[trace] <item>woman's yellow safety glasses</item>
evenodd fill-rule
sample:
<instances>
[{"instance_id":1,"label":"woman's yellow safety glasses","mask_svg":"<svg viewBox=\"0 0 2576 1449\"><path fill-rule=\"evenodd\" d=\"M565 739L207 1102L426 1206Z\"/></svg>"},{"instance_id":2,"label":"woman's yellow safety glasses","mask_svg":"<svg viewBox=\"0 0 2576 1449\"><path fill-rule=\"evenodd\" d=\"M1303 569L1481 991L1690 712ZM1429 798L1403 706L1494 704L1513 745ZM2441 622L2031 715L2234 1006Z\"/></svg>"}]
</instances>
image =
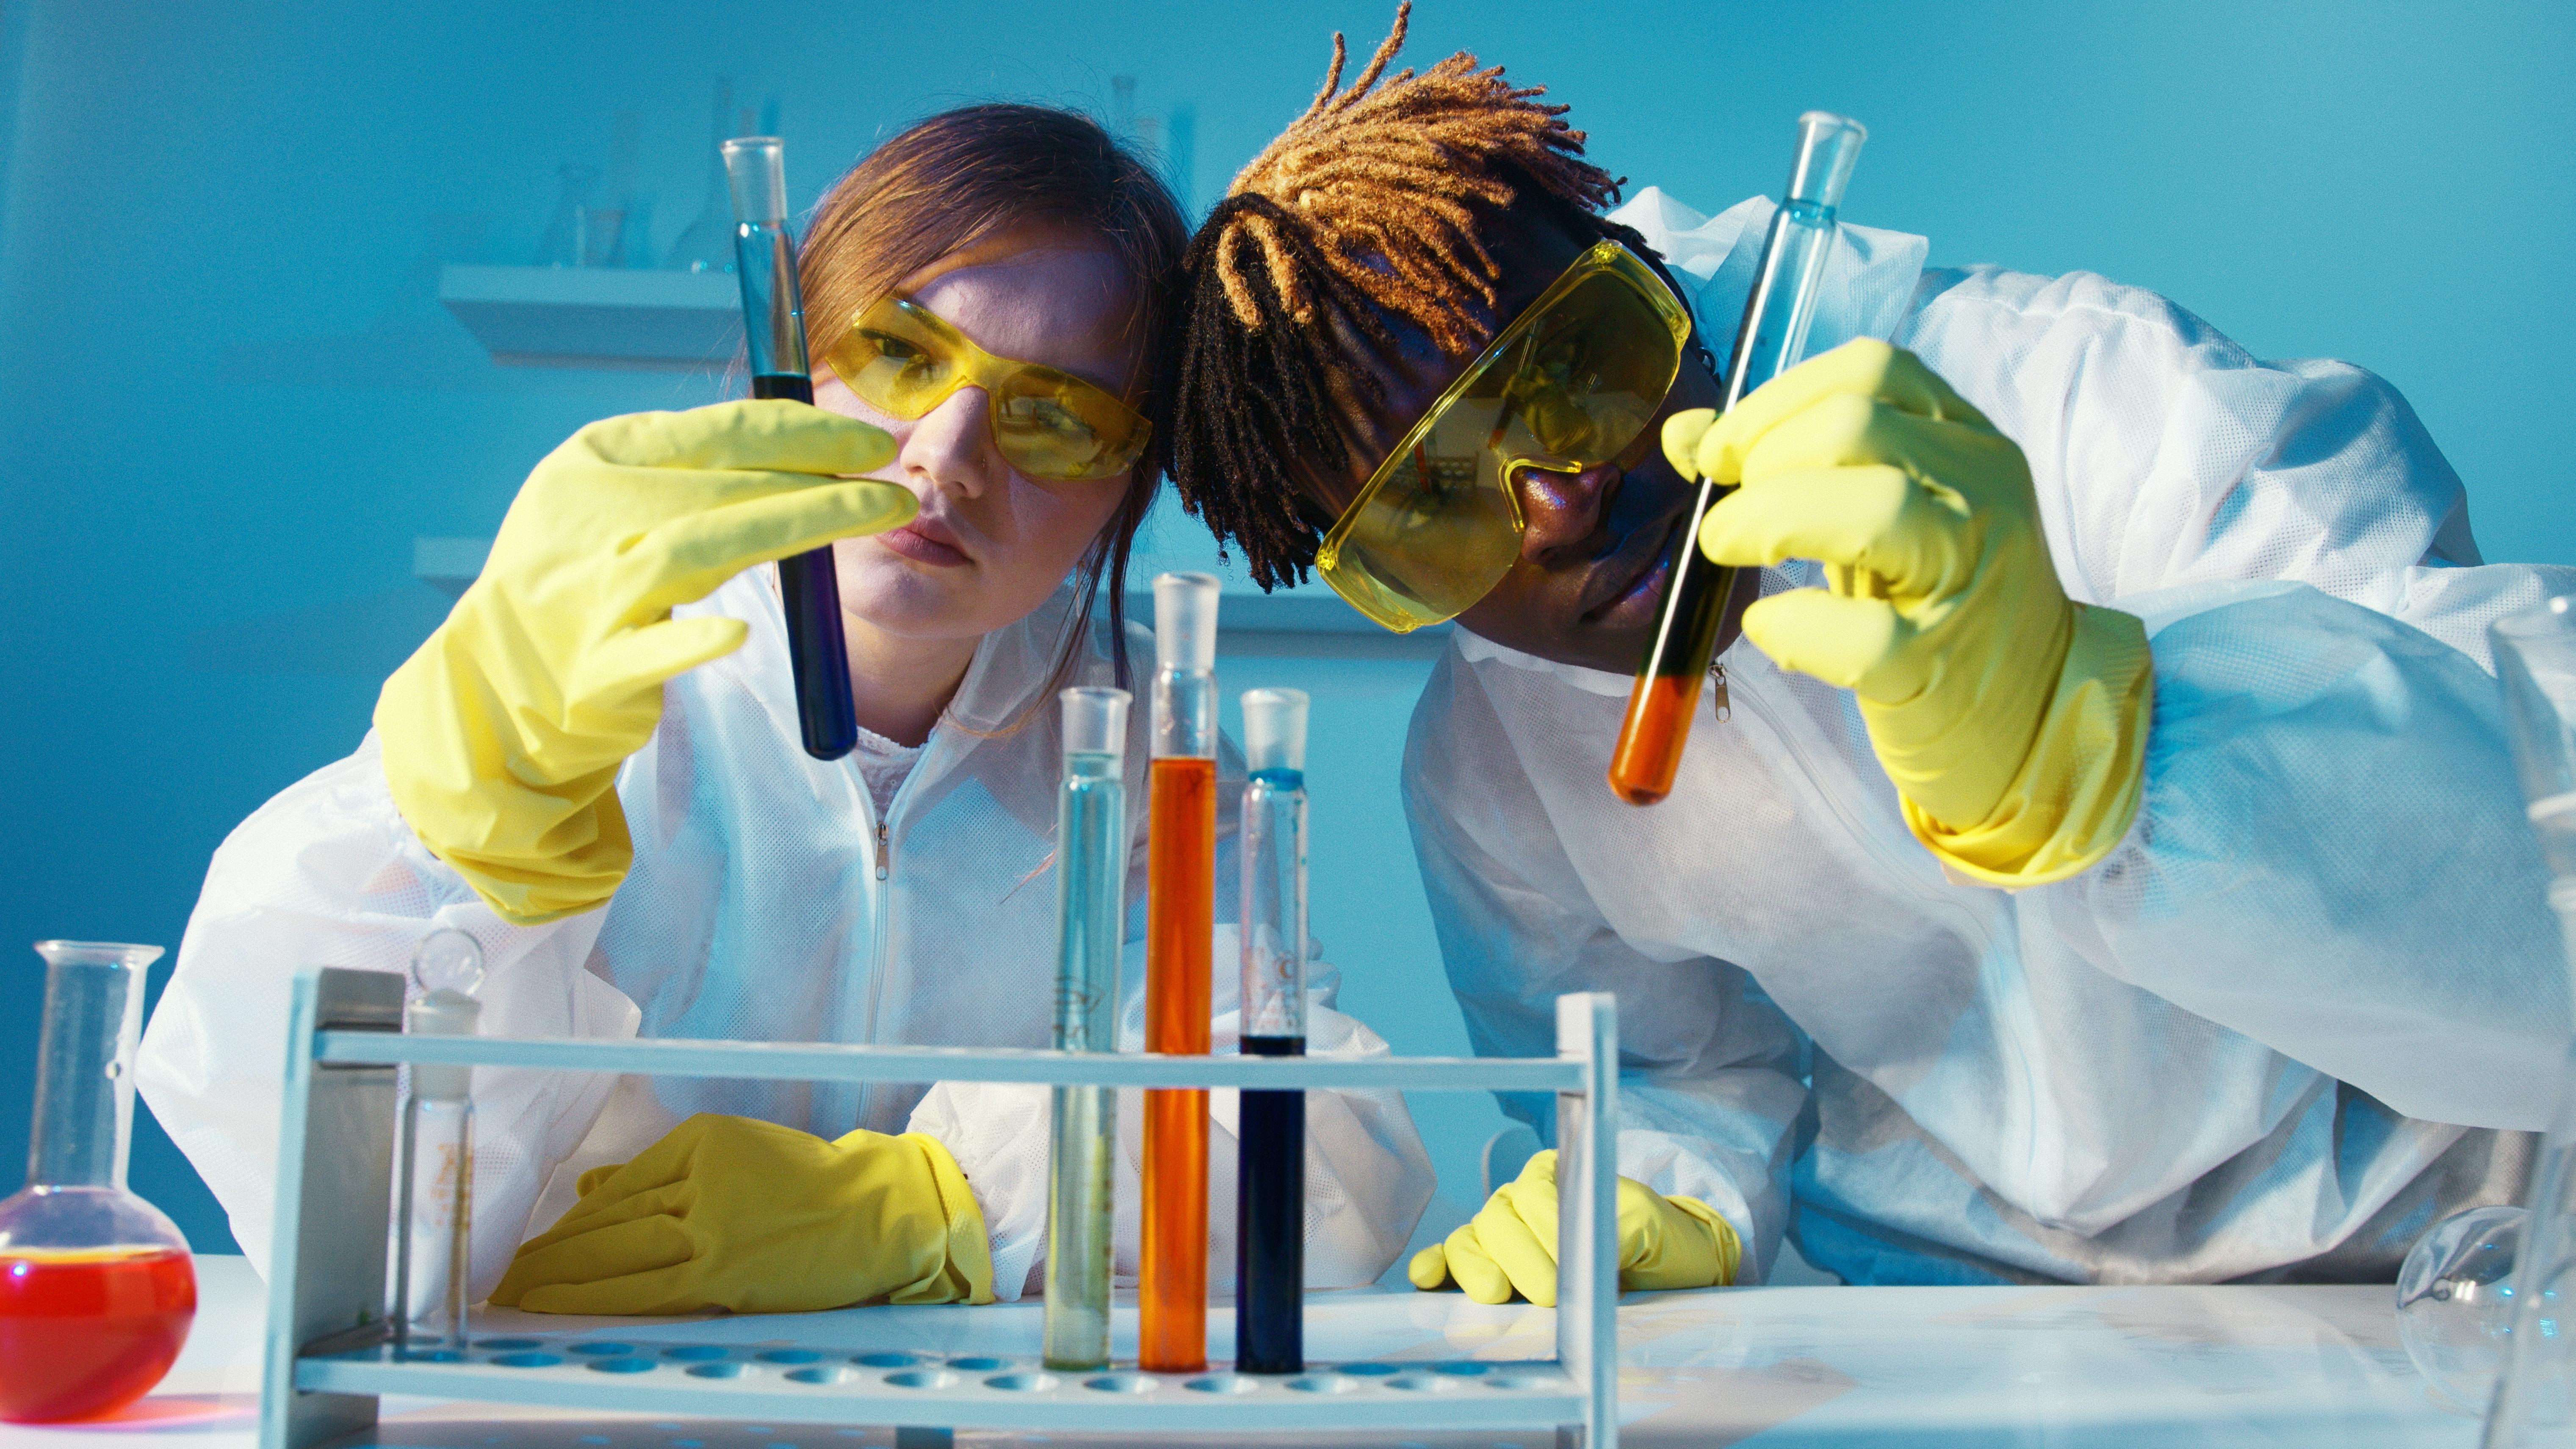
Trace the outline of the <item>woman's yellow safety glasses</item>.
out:
<instances>
[{"instance_id":1,"label":"woman's yellow safety glasses","mask_svg":"<svg viewBox=\"0 0 2576 1449\"><path fill-rule=\"evenodd\" d=\"M1454 618L1488 593L1517 560L1525 524L1512 475L1525 467L1570 474L1611 461L1632 445L1667 398L1691 330L1690 315L1661 277L1619 243L1605 240L1590 248L1466 368L1383 461L1321 542L1315 569L1338 594L1371 620L1399 634Z\"/></svg>"},{"instance_id":2,"label":"woman's yellow safety glasses","mask_svg":"<svg viewBox=\"0 0 2576 1449\"><path fill-rule=\"evenodd\" d=\"M863 403L906 421L923 417L963 387L980 387L989 394L992 440L1003 457L1028 477L1057 481L1105 480L1127 471L1150 436L1150 423L1115 395L1059 369L990 355L938 316L906 297L889 296L860 311L825 359L833 372Z\"/></svg>"}]
</instances>

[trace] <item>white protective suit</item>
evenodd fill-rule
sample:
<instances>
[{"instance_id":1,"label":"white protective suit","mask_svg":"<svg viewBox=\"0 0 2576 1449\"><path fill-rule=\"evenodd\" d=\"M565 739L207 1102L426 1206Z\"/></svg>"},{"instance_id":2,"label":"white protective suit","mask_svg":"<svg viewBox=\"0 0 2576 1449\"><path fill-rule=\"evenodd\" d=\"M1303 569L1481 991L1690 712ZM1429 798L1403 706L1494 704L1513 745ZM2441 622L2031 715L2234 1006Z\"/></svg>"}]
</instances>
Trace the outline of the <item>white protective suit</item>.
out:
<instances>
[{"instance_id":1,"label":"white protective suit","mask_svg":"<svg viewBox=\"0 0 2576 1449\"><path fill-rule=\"evenodd\" d=\"M2025 450L2057 571L2070 597L2142 615L2152 635L2156 691L2141 815L2114 854L2074 880L2013 893L1952 882L1909 834L1850 694L1778 668L1746 641L1725 653L1731 719L1705 693L1672 797L1642 811L1615 800L1603 780L1632 682L1456 635L1415 712L1404 771L1406 798L1451 980L1481 1053L1546 1051L1557 992L1608 989L1622 1002L1622 1172L1720 1208L1766 1273L1785 1225L1809 1260L1856 1282L2213 1281L2260 1275L2385 1278L2426 1223L2457 1204L2517 1198L2531 1139L2546 1120L2570 1021L2559 939L2510 766L2483 628L2499 614L2576 586L2576 570L2477 564L2460 484L2402 398L2375 376L2336 361L2260 362L2159 296L2079 273L2053 279L1982 268L1925 271L1923 239L1853 227L1835 257L1810 352L1869 334L1914 351ZM1650 188L1618 213L1686 275L1709 347L1725 357L1771 208L1757 199L1708 221ZM1805 562L1766 576L1765 592L1815 582ZM1506 1100L1506 1109L1548 1134L1546 1103Z\"/></svg>"},{"instance_id":2,"label":"white protective suit","mask_svg":"<svg viewBox=\"0 0 2576 1449\"><path fill-rule=\"evenodd\" d=\"M853 757L825 764L803 754L773 571L753 570L676 614L726 613L751 625L743 648L671 681L659 730L617 777L636 858L608 907L537 927L505 924L418 841L391 801L372 733L357 753L288 788L237 828L219 849L141 1053L138 1081L147 1102L228 1210L236 1239L263 1272L270 1244L289 976L302 965L401 970L418 940L441 925L469 931L486 952L484 1033L1043 1047L1051 1038L1057 895L1052 856L1062 744L1058 708L1037 696L1048 680L1071 591L981 643L951 709L879 823ZM936 1087L631 1078L477 1069L475 1292L494 1284L519 1243L570 1207L583 1168L629 1158L693 1112L744 1114L832 1137L857 1129L928 1132L948 1147L969 1181L988 1225L996 1296L1012 1300L1034 1283L1046 1236L1048 1088L948 1083ZM1398 1255L1432 1192L1431 1165L1397 1092L1314 1092L1308 1106L1307 1280L1321 1287L1372 1282ZM1127 752L1130 859L1125 987L1128 1046L1141 1037L1148 713L1134 709ZM1213 1093L1211 1277L1232 1281L1233 1093ZM1314 964L1309 1049L1321 1055L1383 1055L1385 1042L1333 1006L1335 974ZM1235 1035L1236 947L1229 923L1216 931L1214 1050L1229 1051ZM1131 1103L1121 1141L1119 1272L1132 1275L1139 1136ZM1106 625L1097 625L1077 683L1111 683ZM1219 880L1234 878L1233 809L1224 809ZM1131 625L1129 658L1151 670L1151 637ZM1219 768L1239 786L1242 763L1229 742ZM1232 921L1235 892L1219 889L1219 920Z\"/></svg>"}]
</instances>

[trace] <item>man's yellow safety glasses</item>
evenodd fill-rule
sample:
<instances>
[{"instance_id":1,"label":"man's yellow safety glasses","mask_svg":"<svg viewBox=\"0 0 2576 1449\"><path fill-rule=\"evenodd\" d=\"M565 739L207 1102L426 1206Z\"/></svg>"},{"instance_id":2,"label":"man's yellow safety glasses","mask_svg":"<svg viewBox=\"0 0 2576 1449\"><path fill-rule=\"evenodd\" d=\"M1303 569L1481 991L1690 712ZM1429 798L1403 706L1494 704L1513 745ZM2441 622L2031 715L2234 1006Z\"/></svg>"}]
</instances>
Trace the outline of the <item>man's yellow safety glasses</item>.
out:
<instances>
[{"instance_id":1,"label":"man's yellow safety glasses","mask_svg":"<svg viewBox=\"0 0 2576 1449\"><path fill-rule=\"evenodd\" d=\"M1399 634L1453 618L1483 597L1512 568L1526 526L1512 475L1525 467L1570 474L1611 461L1631 446L1667 398L1691 330L1689 313L1660 276L1618 242L1605 240L1590 248L1468 366L1388 455L1322 540L1315 569L1340 596L1373 621Z\"/></svg>"},{"instance_id":2,"label":"man's yellow safety glasses","mask_svg":"<svg viewBox=\"0 0 2576 1449\"><path fill-rule=\"evenodd\" d=\"M1077 481L1116 477L1131 466L1151 434L1150 423L1122 400L1092 383L1055 368L990 355L945 321L907 297L889 296L862 310L825 359L830 368L862 402L895 418L920 419L963 387L981 387L989 394L991 431L996 449L1020 472L1034 479Z\"/></svg>"}]
</instances>

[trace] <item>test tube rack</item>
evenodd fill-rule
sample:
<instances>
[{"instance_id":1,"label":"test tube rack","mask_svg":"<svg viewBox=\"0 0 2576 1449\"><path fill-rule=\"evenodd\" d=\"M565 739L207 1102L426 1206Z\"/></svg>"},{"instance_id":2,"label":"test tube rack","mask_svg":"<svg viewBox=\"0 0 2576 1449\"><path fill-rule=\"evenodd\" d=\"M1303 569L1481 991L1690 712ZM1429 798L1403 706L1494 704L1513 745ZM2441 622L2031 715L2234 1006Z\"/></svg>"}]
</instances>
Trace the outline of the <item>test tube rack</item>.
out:
<instances>
[{"instance_id":1,"label":"test tube rack","mask_svg":"<svg viewBox=\"0 0 2576 1449\"><path fill-rule=\"evenodd\" d=\"M938 1449L960 1428L1147 1435L1164 1432L1553 1428L1560 1448L1616 1449L1616 1018L1609 994L1570 994L1557 998L1558 1055L1538 1058L1369 1058L1194 1056L670 1040L522 1039L402 1034L403 978L389 973L318 967L298 973L293 990L262 1394L260 1449L311 1449L373 1428L382 1394L598 1411L895 1428L898 1449ZM1045 1371L1036 1360L799 1347L620 1343L601 1333L472 1340L464 1350L409 1351L393 1341L384 1317L399 1063L715 1078L859 1082L981 1081L1146 1088L1504 1090L1556 1092L1562 1270L1554 1359L1317 1364L1296 1376Z\"/></svg>"}]
</instances>

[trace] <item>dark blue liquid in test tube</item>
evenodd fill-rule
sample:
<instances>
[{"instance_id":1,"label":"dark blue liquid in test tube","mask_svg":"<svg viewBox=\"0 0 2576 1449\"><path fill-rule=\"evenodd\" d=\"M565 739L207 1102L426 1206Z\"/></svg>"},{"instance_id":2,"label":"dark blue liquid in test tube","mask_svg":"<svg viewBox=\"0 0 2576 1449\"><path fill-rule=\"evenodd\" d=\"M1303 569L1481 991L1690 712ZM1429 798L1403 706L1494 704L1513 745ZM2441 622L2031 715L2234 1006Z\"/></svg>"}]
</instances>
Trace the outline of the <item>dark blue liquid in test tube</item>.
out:
<instances>
[{"instance_id":1,"label":"dark blue liquid in test tube","mask_svg":"<svg viewBox=\"0 0 2576 1449\"><path fill-rule=\"evenodd\" d=\"M1255 689L1242 696L1247 780L1241 807L1241 1053L1249 1056L1302 1057L1306 1051L1305 963L1309 952L1306 848L1307 802L1303 774L1309 699L1299 690ZM1246 1090L1240 1093L1238 1124L1237 1370L1244 1373L1285 1374L1303 1372L1302 1321L1306 1100L1302 1090Z\"/></svg>"},{"instance_id":2,"label":"dark blue liquid in test tube","mask_svg":"<svg viewBox=\"0 0 2576 1449\"><path fill-rule=\"evenodd\" d=\"M1302 1334L1305 1132L1305 1094L1301 1091L1245 1090L1240 1094L1238 1124L1238 1200L1237 1369L1247 1373L1295 1373L1303 1371ZM1246 1035L1239 1040L1243 1055L1304 1056L1304 1037Z\"/></svg>"},{"instance_id":3,"label":"dark blue liquid in test tube","mask_svg":"<svg viewBox=\"0 0 2576 1449\"><path fill-rule=\"evenodd\" d=\"M737 251L753 397L812 403L813 397L793 240L786 223L782 143L773 136L727 140L722 147L737 220ZM829 545L779 561L778 567L803 746L814 759L843 758L856 744L856 722L833 554Z\"/></svg>"}]
</instances>

